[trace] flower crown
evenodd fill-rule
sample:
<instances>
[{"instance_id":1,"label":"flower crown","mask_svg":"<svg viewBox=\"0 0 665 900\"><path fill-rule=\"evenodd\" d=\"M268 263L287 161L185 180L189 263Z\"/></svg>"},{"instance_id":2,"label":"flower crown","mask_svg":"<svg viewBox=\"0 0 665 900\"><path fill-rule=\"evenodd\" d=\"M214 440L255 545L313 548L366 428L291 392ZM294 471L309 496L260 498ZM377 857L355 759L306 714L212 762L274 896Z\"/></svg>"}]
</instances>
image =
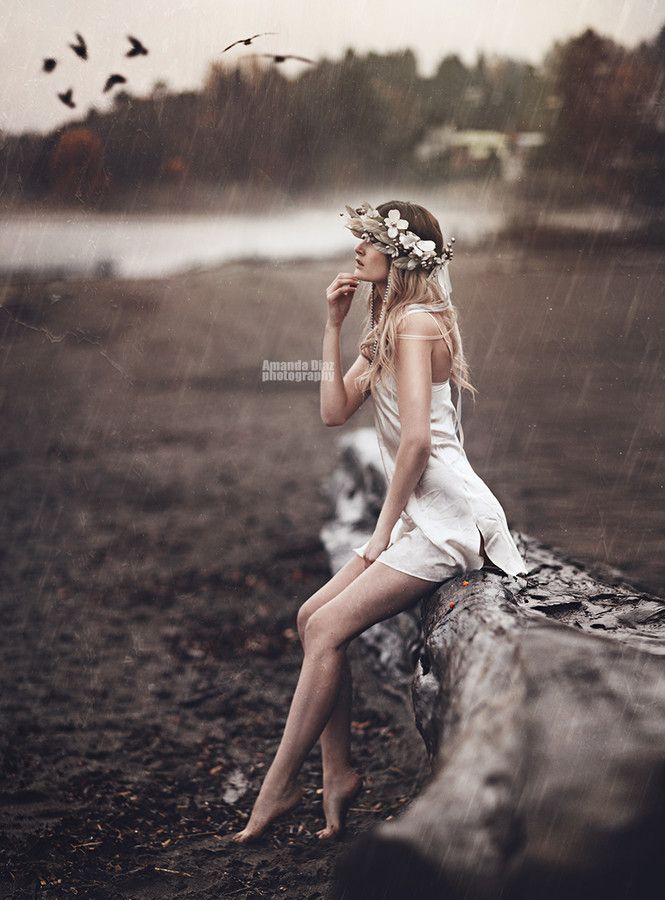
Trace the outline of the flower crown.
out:
<instances>
[{"instance_id":1,"label":"flower crown","mask_svg":"<svg viewBox=\"0 0 665 900\"><path fill-rule=\"evenodd\" d=\"M397 267L411 270L418 267L430 270L447 262L453 258L452 244L456 241L454 237L446 244L440 256L436 256L436 245L434 241L421 239L413 232L408 230L409 222L402 218L398 209L389 209L388 216L384 217L366 202L354 209L345 204L346 213L339 214L346 218L345 225L356 237L368 240L381 252L392 257L393 264Z\"/></svg>"}]
</instances>

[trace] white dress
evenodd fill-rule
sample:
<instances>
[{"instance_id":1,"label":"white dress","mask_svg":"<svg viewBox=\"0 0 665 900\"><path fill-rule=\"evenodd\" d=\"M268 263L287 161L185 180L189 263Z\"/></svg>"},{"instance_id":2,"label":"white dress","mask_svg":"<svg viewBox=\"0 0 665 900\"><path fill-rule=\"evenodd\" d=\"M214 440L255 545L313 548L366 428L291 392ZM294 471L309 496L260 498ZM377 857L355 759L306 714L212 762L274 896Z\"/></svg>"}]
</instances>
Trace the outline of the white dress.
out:
<instances>
[{"instance_id":1,"label":"white dress","mask_svg":"<svg viewBox=\"0 0 665 900\"><path fill-rule=\"evenodd\" d=\"M376 560L402 572L435 582L441 582L464 572L481 569L485 560L480 553L480 533L483 537L485 553L494 564L508 575L527 574L527 568L509 530L505 514L499 501L473 469L463 448L459 396L456 410L451 398L451 388L449 380L432 384L431 417L431 453L425 469L392 532L389 545ZM373 391L375 429L388 485L392 479L400 438L400 424L395 382L391 374L383 371ZM444 306L410 304L406 312L438 310ZM368 541L352 551L361 556L368 545ZM456 432L456 421L459 426L461 441ZM440 323L432 316L440 331Z\"/></svg>"}]
</instances>

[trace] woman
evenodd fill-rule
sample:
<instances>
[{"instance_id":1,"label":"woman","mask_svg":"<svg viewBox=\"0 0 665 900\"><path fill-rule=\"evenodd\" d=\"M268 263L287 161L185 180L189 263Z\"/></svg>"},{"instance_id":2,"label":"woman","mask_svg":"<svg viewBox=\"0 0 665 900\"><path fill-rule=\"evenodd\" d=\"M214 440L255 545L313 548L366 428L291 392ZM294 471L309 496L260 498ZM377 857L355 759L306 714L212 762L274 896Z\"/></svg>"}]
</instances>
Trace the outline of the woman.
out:
<instances>
[{"instance_id":1,"label":"woman","mask_svg":"<svg viewBox=\"0 0 665 900\"><path fill-rule=\"evenodd\" d=\"M231 839L242 843L258 837L275 818L296 806L303 793L296 779L306 757L320 736L323 772L323 804L326 826L316 834L321 838L342 834L349 805L362 787L362 777L353 769L350 757L351 675L345 651L351 640L372 625L405 610L449 578L493 562L508 575L526 574L525 564L511 537L500 502L472 469L464 452L460 416L460 387L475 391L469 381L447 270L452 254L452 244L445 245L437 219L421 205L392 201L373 209L367 204L347 211L347 226L357 238L355 273L340 273L327 290L328 314L323 343L324 370L333 368L333 378L320 382L321 416L325 425L343 425L371 394L373 398L377 437L389 487L372 536L333 578L303 604L298 613L298 628L305 655L280 745L244 828ZM356 360L342 378L340 330L360 281L370 282L369 327ZM457 411L451 401L450 379L455 379L458 391Z\"/></svg>"}]
</instances>

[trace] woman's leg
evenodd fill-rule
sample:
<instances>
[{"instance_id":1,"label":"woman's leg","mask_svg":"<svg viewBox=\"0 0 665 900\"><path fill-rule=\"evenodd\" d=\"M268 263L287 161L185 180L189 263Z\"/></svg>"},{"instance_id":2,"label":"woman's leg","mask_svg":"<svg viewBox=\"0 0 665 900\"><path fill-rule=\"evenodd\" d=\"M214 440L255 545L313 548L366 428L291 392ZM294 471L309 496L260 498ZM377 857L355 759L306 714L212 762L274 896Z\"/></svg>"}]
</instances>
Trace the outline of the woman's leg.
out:
<instances>
[{"instance_id":1,"label":"woman's leg","mask_svg":"<svg viewBox=\"0 0 665 900\"><path fill-rule=\"evenodd\" d=\"M322 762L324 772L333 775L337 772L344 773L350 766L350 744L348 732L350 725L350 717L351 671L345 656L343 678L335 707L321 735ZM324 585L306 601L300 607L297 618L298 633L304 650L306 627L311 615L324 605L333 599L365 570L365 563L355 555Z\"/></svg>"},{"instance_id":2,"label":"woman's leg","mask_svg":"<svg viewBox=\"0 0 665 900\"><path fill-rule=\"evenodd\" d=\"M316 833L321 840L342 832L347 812L353 800L362 789L363 781L361 776L352 766L350 754L350 735L352 711L352 674L346 653L344 653L340 686L332 712L320 736L323 776L323 804L326 826ZM299 610L297 624L302 645L305 650L305 632L308 620L313 613L336 596L366 569L365 563L355 553L342 569L304 603Z\"/></svg>"},{"instance_id":3,"label":"woman's leg","mask_svg":"<svg viewBox=\"0 0 665 900\"><path fill-rule=\"evenodd\" d=\"M323 809L326 823L324 828L317 832L317 837L325 839L341 833L344 828L347 813L354 799L361 792L364 782L362 777L352 766L350 756L350 744L352 693L352 675L345 648L343 654L342 675L335 705L321 736L323 779Z\"/></svg>"},{"instance_id":4,"label":"woman's leg","mask_svg":"<svg viewBox=\"0 0 665 900\"><path fill-rule=\"evenodd\" d=\"M294 804L298 789L296 778L305 759L319 737L332 713L341 686L345 649L350 641L369 627L408 608L421 597L436 588L436 583L405 574L376 561L366 569L338 594L309 617L305 630L305 651L303 663L278 750L266 775L248 822L244 829L234 835L233 840L243 842L258 836L273 819Z\"/></svg>"}]
</instances>

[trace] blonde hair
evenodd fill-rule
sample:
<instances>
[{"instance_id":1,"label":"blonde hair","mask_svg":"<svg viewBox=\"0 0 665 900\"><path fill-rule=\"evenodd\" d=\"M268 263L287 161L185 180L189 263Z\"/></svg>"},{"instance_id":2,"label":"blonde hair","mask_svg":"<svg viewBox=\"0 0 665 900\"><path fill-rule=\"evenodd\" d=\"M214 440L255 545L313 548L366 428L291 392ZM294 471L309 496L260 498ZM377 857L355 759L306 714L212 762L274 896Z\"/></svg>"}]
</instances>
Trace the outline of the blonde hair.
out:
<instances>
[{"instance_id":1,"label":"blonde hair","mask_svg":"<svg viewBox=\"0 0 665 900\"><path fill-rule=\"evenodd\" d=\"M376 383L384 369L395 377L394 355L397 338L397 328L408 305L415 303L424 305L444 303L445 299L436 277L428 279L429 273L420 267L410 270L390 265L391 287L385 303L380 331L377 322L374 329L370 328L372 307L376 294L376 289L373 283L367 305L367 317L363 323L359 351L370 363L368 370L356 378L356 385L363 394L373 391ZM478 391L469 380L469 368L464 354L456 309L451 305L443 310L433 312L444 328L452 354L451 381L455 382L460 393L463 387L470 391L474 400ZM375 207L382 216L387 216L390 209L398 209L401 216L409 222L409 229L418 235L419 239L435 241L437 255L443 251L444 239L437 219L426 209L420 205L398 201L390 201ZM376 356L372 357L373 342L377 339Z\"/></svg>"}]
</instances>

